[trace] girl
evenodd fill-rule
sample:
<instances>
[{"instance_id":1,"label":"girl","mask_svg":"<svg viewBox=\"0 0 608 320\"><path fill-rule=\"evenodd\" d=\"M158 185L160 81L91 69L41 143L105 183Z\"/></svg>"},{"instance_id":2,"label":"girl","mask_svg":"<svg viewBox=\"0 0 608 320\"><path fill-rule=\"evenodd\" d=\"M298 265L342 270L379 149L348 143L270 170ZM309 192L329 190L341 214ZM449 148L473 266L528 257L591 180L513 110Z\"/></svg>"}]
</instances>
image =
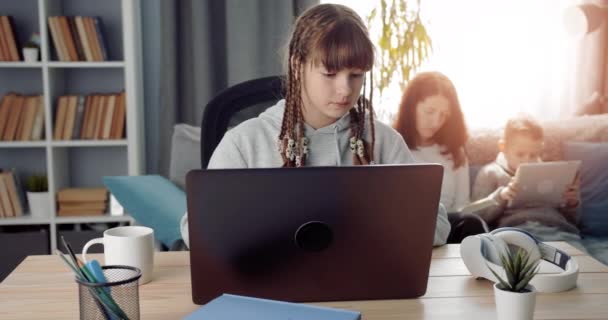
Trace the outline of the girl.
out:
<instances>
[{"instance_id":1,"label":"girl","mask_svg":"<svg viewBox=\"0 0 608 320\"><path fill-rule=\"evenodd\" d=\"M370 74L369 85L365 80L366 73L371 70L374 60L374 49L362 20L355 12L345 6L333 4L322 4L310 8L297 19L287 49L286 97L257 117L244 122L226 133L210 160L208 168L250 168L273 167L331 166L381 164L401 164L414 162L404 141L393 129L375 120L372 104L372 80ZM434 242L435 246L444 244L449 232L449 223L444 209L440 205ZM182 220L182 235L187 244L188 239L186 215Z\"/></svg>"},{"instance_id":2,"label":"girl","mask_svg":"<svg viewBox=\"0 0 608 320\"><path fill-rule=\"evenodd\" d=\"M451 81L444 75L438 72L424 72L416 75L409 83L403 95L394 127L403 137L407 144L411 148L414 159L419 162L438 163L443 165L444 171L441 195L441 202L448 212L456 212L468 204L470 195L469 168L464 149L468 137L463 115L455 88ZM459 227L463 227L461 215L450 214L449 218L452 223L452 236L459 232ZM451 236L448 242L460 242L464 235L460 234L454 241ZM480 220L472 221L473 226L479 226ZM483 233L483 228L478 230Z\"/></svg>"},{"instance_id":3,"label":"girl","mask_svg":"<svg viewBox=\"0 0 608 320\"><path fill-rule=\"evenodd\" d=\"M454 212L468 204L470 191L469 176L469 168L464 150L464 146L467 140L467 134L463 116L455 88L450 80L444 75L438 72L424 72L416 75L409 83L403 95L394 127L402 135L410 149L415 160L419 162L441 163L444 167L444 173L441 196L441 202L448 212Z\"/></svg>"}]
</instances>

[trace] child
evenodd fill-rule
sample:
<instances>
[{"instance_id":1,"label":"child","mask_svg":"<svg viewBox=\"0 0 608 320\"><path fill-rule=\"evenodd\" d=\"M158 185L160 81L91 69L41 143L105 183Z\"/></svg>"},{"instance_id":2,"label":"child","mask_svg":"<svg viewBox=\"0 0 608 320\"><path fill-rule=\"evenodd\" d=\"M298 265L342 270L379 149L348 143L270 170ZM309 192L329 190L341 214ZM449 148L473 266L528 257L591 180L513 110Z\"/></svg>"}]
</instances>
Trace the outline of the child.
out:
<instances>
[{"instance_id":1,"label":"child","mask_svg":"<svg viewBox=\"0 0 608 320\"><path fill-rule=\"evenodd\" d=\"M331 166L380 164L403 164L414 162L402 138L391 128L375 120L372 105L372 83L366 83L365 74L372 69L374 58L374 49L363 21L354 11L345 6L333 4L322 4L310 8L297 19L288 46L286 88L286 97L257 117L244 122L226 133L211 158L208 168L237 168ZM434 245L441 245L445 243L450 228L445 211L440 204L434 241ZM187 223L185 215L182 221L182 237L188 242Z\"/></svg>"},{"instance_id":2,"label":"child","mask_svg":"<svg viewBox=\"0 0 608 320\"><path fill-rule=\"evenodd\" d=\"M513 177L521 163L539 162L543 147L543 128L531 118L519 117L508 121L504 131L504 136L499 142L500 152L494 162L485 166L480 171L473 186L473 199L493 199L497 204L478 213L492 228L512 226L525 229L533 234L543 241L564 240L576 240L580 239L577 225L579 217L578 211L580 202L579 197L579 189L580 181L575 181L565 192L563 196L563 203L560 207L508 208L507 204L509 200L513 200L519 192L517 182Z\"/></svg>"}]
</instances>

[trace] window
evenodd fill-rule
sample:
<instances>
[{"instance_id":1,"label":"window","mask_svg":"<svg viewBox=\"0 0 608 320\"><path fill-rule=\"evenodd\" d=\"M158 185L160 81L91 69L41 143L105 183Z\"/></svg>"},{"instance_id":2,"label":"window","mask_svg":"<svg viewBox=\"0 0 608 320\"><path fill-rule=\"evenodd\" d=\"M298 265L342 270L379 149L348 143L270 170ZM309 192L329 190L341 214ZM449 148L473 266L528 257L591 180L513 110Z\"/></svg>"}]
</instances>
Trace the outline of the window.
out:
<instances>
[{"instance_id":1,"label":"window","mask_svg":"<svg viewBox=\"0 0 608 320\"><path fill-rule=\"evenodd\" d=\"M558 118L570 101L570 81L575 58L574 40L567 35L562 24L563 8L572 1L562 0L513 0L509 1L487 0L421 0L421 14L426 24L434 46L434 52L420 70L436 70L445 74L454 82L469 128L503 126L507 118L523 112L544 120ZM396 112L401 94L398 86L393 85L380 100L375 98L375 107L381 119L387 121ZM353 8L365 19L372 7L374 1L321 1L343 4Z\"/></svg>"}]
</instances>

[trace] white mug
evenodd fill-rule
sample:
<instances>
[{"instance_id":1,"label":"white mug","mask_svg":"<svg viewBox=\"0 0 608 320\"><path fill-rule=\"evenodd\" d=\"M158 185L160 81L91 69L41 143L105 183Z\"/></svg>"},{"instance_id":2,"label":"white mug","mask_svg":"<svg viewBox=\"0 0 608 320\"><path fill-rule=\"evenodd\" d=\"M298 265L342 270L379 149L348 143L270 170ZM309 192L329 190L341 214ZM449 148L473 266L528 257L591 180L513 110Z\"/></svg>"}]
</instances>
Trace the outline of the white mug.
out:
<instances>
[{"instance_id":1,"label":"white mug","mask_svg":"<svg viewBox=\"0 0 608 320\"><path fill-rule=\"evenodd\" d=\"M142 275L140 279L140 284L144 284L150 281L152 277L154 252L154 237L152 228L140 226L124 226L106 230L103 234L103 238L96 238L87 242L82 251L82 258L87 263L86 254L90 246L97 244L104 244L104 251L105 265L125 265L140 268Z\"/></svg>"}]
</instances>

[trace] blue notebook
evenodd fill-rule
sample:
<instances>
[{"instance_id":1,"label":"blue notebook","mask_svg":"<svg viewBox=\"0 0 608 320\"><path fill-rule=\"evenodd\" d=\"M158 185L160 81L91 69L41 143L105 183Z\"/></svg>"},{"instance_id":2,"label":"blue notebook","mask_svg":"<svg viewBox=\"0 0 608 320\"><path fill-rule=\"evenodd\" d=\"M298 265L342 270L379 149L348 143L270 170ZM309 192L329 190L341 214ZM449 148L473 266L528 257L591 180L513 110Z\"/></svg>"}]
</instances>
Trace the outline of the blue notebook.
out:
<instances>
[{"instance_id":1,"label":"blue notebook","mask_svg":"<svg viewBox=\"0 0 608 320\"><path fill-rule=\"evenodd\" d=\"M223 294L201 307L191 314L184 318L184 320L239 320L243 319L286 320L330 320L360 320L360 313L346 310L314 306L303 304L293 303L226 294Z\"/></svg>"}]
</instances>

